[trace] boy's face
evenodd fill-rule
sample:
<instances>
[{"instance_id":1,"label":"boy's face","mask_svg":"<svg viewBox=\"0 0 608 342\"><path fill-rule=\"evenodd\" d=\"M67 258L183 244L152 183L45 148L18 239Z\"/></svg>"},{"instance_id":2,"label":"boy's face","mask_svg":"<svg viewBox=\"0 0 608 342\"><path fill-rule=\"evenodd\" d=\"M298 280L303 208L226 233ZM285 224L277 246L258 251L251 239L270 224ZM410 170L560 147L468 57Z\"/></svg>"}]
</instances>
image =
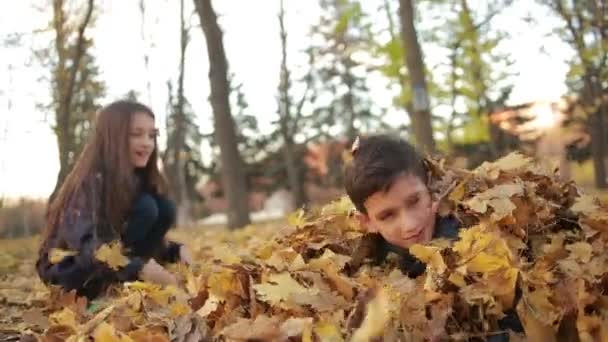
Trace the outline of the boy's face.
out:
<instances>
[{"instance_id":1,"label":"boy's face","mask_svg":"<svg viewBox=\"0 0 608 342\"><path fill-rule=\"evenodd\" d=\"M392 244L403 248L407 248L416 243L426 242L432 239L434 229L438 202L433 202L429 190L421 178L410 174L404 174L397 177L394 182L386 192L378 191L368 198L364 203L368 215L359 212L358 216L363 226L369 231L381 234L386 241Z\"/></svg>"}]
</instances>

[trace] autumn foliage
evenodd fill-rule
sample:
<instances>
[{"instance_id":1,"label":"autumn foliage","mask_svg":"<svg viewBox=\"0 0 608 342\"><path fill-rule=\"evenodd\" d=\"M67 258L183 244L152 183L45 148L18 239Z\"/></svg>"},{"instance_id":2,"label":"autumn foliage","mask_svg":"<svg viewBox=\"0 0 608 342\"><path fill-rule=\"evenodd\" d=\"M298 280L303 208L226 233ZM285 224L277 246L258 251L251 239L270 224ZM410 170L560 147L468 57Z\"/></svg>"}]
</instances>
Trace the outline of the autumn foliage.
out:
<instances>
[{"instance_id":1,"label":"autumn foliage","mask_svg":"<svg viewBox=\"0 0 608 342\"><path fill-rule=\"evenodd\" d=\"M366 341L481 340L501 332L496 322L509 310L516 310L523 324L526 336L512 334L511 340L548 341L568 340L604 341L608 339L608 254L608 206L585 195L572 183L560 184L554 172L519 154L511 154L493 163L485 163L473 171L446 169L441 162L428 162L433 176L432 192L442 199L441 215L454 214L465 226L456 242L436 240L427 245L414 245L409 251L427 264L426 273L414 280L403 275L392 257L380 265L371 262L374 246L372 237L364 233L353 216L351 203L345 197L318 210L298 211L289 216L287 226L279 231L271 228L251 226L239 231L212 231L190 232L187 237L197 259L193 266L176 265L170 268L180 276L180 286L163 287L143 282L127 283L112 289L108 296L88 303L83 299L54 289L26 301L19 327L23 334L42 341L80 341L90 337L95 341L190 341L209 340L232 341ZM97 252L97 258L118 269L126 264L117 243ZM54 251L51 256L59 260L73 251Z\"/></svg>"}]
</instances>

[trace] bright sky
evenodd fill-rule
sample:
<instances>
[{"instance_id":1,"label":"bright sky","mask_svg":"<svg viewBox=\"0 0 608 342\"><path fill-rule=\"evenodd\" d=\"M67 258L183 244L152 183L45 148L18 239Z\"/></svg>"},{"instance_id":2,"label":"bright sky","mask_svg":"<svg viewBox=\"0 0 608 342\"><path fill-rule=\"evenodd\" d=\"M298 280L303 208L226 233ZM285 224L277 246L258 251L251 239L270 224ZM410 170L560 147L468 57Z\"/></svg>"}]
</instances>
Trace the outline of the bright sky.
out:
<instances>
[{"instance_id":1,"label":"bright sky","mask_svg":"<svg viewBox=\"0 0 608 342\"><path fill-rule=\"evenodd\" d=\"M40 109L37 105L49 102L49 82L41 78L48 77L49 71L41 67L31 56L32 47L51 44L44 36L28 34L22 41L22 46L15 48L0 47L0 121L0 196L14 197L19 196L46 197L52 190L58 170L58 158L55 138L50 127L53 114ZM100 0L101 9L95 28L90 33L95 39L95 55L107 87L106 103L122 96L132 89L139 92L141 101L150 103L160 119L157 126L163 129L167 95L167 80L177 78L179 45L179 2L175 0L146 1L147 7L144 30L146 39L142 39L141 20L137 0ZM219 13L231 72L235 74L237 82L241 82L252 113L257 115L262 125L268 126L276 113L276 90L279 76L280 52L277 17L279 0L250 1L246 0L215 0L214 4ZM567 70L566 60L571 57L570 50L556 37L546 35L559 22L547 16L547 11L530 1L520 0L530 5L512 7L497 18L496 25L509 31L513 37L499 47L510 52L515 62L513 69L517 74L515 86L510 102L514 104L537 99L554 99L566 93L564 81ZM196 16L192 16L191 40L187 53L186 78L185 83L186 95L198 115L200 127L207 133L212 129L211 109L208 103L209 89L207 73L208 69L205 42ZM45 27L53 13L47 0L0 1L0 42L13 32L31 32ZM314 1L286 1L291 63L296 67L305 64L306 58L301 52L309 43L308 29L320 17ZM372 98L384 106L388 106L393 95L382 81L373 81L371 85ZM519 19L529 13L540 19L540 27L532 29ZM433 51L426 50L427 64L432 65L438 61ZM143 57L146 50L151 59L148 70L144 67ZM372 8L382 1L365 1L365 5ZM193 11L192 1L186 1L187 14ZM391 113L392 120L399 119L401 113ZM145 89L148 79L151 84L151 94ZM34 7L47 9L42 13ZM542 45L546 53L539 52Z\"/></svg>"}]
</instances>

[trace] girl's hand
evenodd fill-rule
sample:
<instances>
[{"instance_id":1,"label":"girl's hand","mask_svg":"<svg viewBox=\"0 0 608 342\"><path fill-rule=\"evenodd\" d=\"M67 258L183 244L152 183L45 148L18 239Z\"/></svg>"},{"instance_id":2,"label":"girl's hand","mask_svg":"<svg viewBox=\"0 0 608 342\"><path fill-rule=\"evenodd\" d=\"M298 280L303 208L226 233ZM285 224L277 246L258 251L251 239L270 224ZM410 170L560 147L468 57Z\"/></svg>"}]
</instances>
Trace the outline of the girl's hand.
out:
<instances>
[{"instance_id":1,"label":"girl's hand","mask_svg":"<svg viewBox=\"0 0 608 342\"><path fill-rule=\"evenodd\" d=\"M176 277L153 259L150 259L143 267L139 275L140 279L147 282L155 283L161 285L177 285L177 281Z\"/></svg>"},{"instance_id":2,"label":"girl's hand","mask_svg":"<svg viewBox=\"0 0 608 342\"><path fill-rule=\"evenodd\" d=\"M191 253L188 248L184 245L183 244L180 248L179 253L180 261L186 264L187 265L191 265L193 262L193 258Z\"/></svg>"}]
</instances>

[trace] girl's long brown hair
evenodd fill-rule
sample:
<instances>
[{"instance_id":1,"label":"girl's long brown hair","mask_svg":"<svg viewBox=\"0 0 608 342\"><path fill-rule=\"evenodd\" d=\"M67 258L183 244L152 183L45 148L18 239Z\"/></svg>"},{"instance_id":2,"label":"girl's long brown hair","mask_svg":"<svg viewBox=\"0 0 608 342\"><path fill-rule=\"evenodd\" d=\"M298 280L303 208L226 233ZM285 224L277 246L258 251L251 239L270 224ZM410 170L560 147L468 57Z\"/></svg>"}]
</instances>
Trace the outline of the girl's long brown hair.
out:
<instances>
[{"instance_id":1,"label":"girl's long brown hair","mask_svg":"<svg viewBox=\"0 0 608 342\"><path fill-rule=\"evenodd\" d=\"M154 118L153 112L145 105L130 101L117 101L106 106L99 111L97 115L94 131L70 173L65 180L57 195L49 205L46 228L45 241L54 233L61 222L71 199L80 191L84 191L88 196L99 196L98 199L85 199L90 203L99 203L99 205L88 206L90 210L96 210L93 216L103 222L94 222L98 229L112 229L108 232L97 232L103 234L110 234L121 233L123 223L137 193L134 168L129 158L129 127L132 116L136 113L146 113ZM141 173L142 186L146 191L162 195L166 190L166 182L158 167L158 152L155 140L155 147L146 166ZM95 178L101 176L100 188L95 192L83 188L93 185Z\"/></svg>"}]
</instances>

